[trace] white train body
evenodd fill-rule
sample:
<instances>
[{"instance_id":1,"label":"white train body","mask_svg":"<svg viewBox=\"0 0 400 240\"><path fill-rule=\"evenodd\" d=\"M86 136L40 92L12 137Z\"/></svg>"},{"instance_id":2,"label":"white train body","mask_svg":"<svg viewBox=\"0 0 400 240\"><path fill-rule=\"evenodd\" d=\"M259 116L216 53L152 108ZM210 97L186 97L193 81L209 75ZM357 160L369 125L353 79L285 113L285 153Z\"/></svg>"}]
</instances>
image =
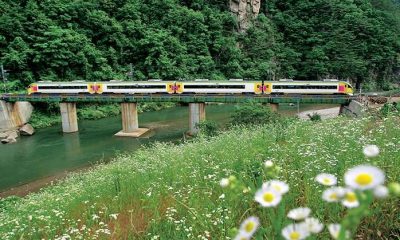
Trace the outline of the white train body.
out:
<instances>
[{"instance_id":1,"label":"white train body","mask_svg":"<svg viewBox=\"0 0 400 240\"><path fill-rule=\"evenodd\" d=\"M184 93L207 94L247 94L245 93L252 94L262 94L262 82L238 81L196 81L192 82L176 82L177 89L176 93L181 93L186 94Z\"/></svg>"},{"instance_id":2,"label":"white train body","mask_svg":"<svg viewBox=\"0 0 400 240\"><path fill-rule=\"evenodd\" d=\"M84 93L97 94L269 94L273 95L292 94L324 94L329 95L334 94L353 95L353 89L349 83L341 81L271 81L209 81L201 80L199 81L121 81L97 82L85 82L81 81L65 82L40 82L31 84L28 90L28 94L38 93L51 94L86 94Z\"/></svg>"},{"instance_id":3,"label":"white train body","mask_svg":"<svg viewBox=\"0 0 400 240\"><path fill-rule=\"evenodd\" d=\"M175 89L175 85L174 82L160 81L152 81L122 82L124 81L116 82L97 82L96 84L98 89L97 89L96 93L105 93L128 94L146 94L167 93L174 93Z\"/></svg>"}]
</instances>

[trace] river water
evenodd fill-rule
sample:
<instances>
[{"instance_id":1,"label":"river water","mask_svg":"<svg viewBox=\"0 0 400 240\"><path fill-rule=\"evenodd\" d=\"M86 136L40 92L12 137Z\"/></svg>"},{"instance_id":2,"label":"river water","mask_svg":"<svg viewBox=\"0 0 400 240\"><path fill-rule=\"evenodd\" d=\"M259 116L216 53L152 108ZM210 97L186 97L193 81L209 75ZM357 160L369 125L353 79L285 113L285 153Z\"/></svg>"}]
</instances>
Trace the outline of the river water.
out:
<instances>
[{"instance_id":1,"label":"river water","mask_svg":"<svg viewBox=\"0 0 400 240\"><path fill-rule=\"evenodd\" d=\"M121 130L121 117L113 117L96 120L79 121L79 133L63 134L59 125L43 129L37 129L36 134L29 137L19 137L17 144L0 145L0 192L13 187L58 174L98 163L100 161L108 161L119 152L133 151L144 145L157 141L180 141L188 127L188 107L176 107L155 112L139 113L139 126L153 129L147 137L141 138L126 138L112 136ZM229 121L230 115L235 105L206 105L206 118L217 122L221 125ZM298 111L297 106L280 105L279 110L283 115L294 115ZM333 107L333 105L300 105L300 111Z\"/></svg>"}]
</instances>

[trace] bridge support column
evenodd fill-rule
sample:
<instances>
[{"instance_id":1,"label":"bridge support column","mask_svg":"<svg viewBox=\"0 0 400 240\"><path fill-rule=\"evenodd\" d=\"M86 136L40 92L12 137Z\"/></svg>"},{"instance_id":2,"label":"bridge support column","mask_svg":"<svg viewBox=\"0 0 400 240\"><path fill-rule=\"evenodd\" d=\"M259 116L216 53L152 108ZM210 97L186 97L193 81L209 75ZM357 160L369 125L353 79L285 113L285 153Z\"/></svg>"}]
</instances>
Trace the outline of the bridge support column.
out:
<instances>
[{"instance_id":1,"label":"bridge support column","mask_svg":"<svg viewBox=\"0 0 400 240\"><path fill-rule=\"evenodd\" d=\"M139 128L138 125L137 103L121 103L122 123L122 130L116 134L115 135L115 136L128 137L139 137L148 131L150 129L144 128Z\"/></svg>"},{"instance_id":2,"label":"bridge support column","mask_svg":"<svg viewBox=\"0 0 400 240\"><path fill-rule=\"evenodd\" d=\"M273 112L277 112L279 107L279 104L277 103L269 103L269 105L271 109Z\"/></svg>"},{"instance_id":3,"label":"bridge support column","mask_svg":"<svg viewBox=\"0 0 400 240\"><path fill-rule=\"evenodd\" d=\"M200 122L205 120L205 103L189 103L189 130L188 134L191 135L195 135L199 130L196 126L196 124L200 123Z\"/></svg>"},{"instance_id":4,"label":"bridge support column","mask_svg":"<svg viewBox=\"0 0 400 240\"><path fill-rule=\"evenodd\" d=\"M68 103L62 102L61 104L60 102L60 107L62 123L62 129L64 133L68 133L77 132L78 130L77 114L76 107L76 103Z\"/></svg>"}]
</instances>

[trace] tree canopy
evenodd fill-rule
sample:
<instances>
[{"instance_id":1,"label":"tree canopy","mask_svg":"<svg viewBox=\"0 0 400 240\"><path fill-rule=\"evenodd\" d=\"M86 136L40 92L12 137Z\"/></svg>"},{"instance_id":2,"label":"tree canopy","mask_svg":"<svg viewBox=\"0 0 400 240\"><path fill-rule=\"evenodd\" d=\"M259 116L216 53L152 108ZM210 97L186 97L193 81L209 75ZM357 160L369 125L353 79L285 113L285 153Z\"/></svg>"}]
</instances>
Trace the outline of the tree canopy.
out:
<instances>
[{"instance_id":1,"label":"tree canopy","mask_svg":"<svg viewBox=\"0 0 400 240\"><path fill-rule=\"evenodd\" d=\"M94 81L107 80L115 78L126 79L130 64L134 65L133 78L139 80L150 78L179 79L207 78L214 79L240 78L257 79L277 79L281 78L314 79L333 78L348 79L355 82L369 82L383 88L391 81L398 81L400 69L400 10L398 1L388 0L318 0L311 1L299 0L271 0L262 2L261 13L245 33L237 33L237 20L229 11L228 0L91 0L54 0L50 1L28 0L0 0L0 61L10 73L9 79L18 83L21 88L34 81L43 80L68 81L78 79Z\"/></svg>"}]
</instances>

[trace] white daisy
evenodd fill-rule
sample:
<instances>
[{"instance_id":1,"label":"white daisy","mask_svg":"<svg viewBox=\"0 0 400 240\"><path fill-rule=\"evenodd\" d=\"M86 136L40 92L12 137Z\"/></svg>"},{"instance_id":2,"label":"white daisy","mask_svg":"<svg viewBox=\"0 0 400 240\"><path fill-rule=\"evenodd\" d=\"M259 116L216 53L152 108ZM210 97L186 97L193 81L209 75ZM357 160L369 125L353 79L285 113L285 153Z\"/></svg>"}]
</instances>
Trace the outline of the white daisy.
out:
<instances>
[{"instance_id":1,"label":"white daisy","mask_svg":"<svg viewBox=\"0 0 400 240\"><path fill-rule=\"evenodd\" d=\"M249 217L243 221L240 227L240 232L241 232L243 236L248 237L250 238L255 232L257 229L259 225L259 220L257 217L251 216Z\"/></svg>"},{"instance_id":2,"label":"white daisy","mask_svg":"<svg viewBox=\"0 0 400 240\"><path fill-rule=\"evenodd\" d=\"M321 184L327 186L332 186L336 184L337 183L337 179L334 175L325 173L321 173L316 176L315 180Z\"/></svg>"},{"instance_id":3,"label":"white daisy","mask_svg":"<svg viewBox=\"0 0 400 240\"><path fill-rule=\"evenodd\" d=\"M309 236L309 232L307 230L306 226L303 224L291 224L282 229L282 236L287 240L299 240L304 239Z\"/></svg>"},{"instance_id":4,"label":"white daisy","mask_svg":"<svg viewBox=\"0 0 400 240\"><path fill-rule=\"evenodd\" d=\"M383 171L376 167L368 165L360 165L350 169L345 173L344 178L346 185L354 189L358 189L363 190L368 189L372 189L379 185L383 184L385 180L385 176L383 172Z\"/></svg>"},{"instance_id":5,"label":"white daisy","mask_svg":"<svg viewBox=\"0 0 400 240\"><path fill-rule=\"evenodd\" d=\"M274 165L272 161L270 160L268 160L264 162L264 166L267 168L270 168Z\"/></svg>"},{"instance_id":6,"label":"white daisy","mask_svg":"<svg viewBox=\"0 0 400 240\"><path fill-rule=\"evenodd\" d=\"M345 189L341 187L332 187L323 191L322 195L322 199L328 202L339 202L344 195L345 193Z\"/></svg>"},{"instance_id":7,"label":"white daisy","mask_svg":"<svg viewBox=\"0 0 400 240\"><path fill-rule=\"evenodd\" d=\"M389 192L388 188L382 185L377 186L374 190L374 196L378 198L386 198L388 196Z\"/></svg>"},{"instance_id":8,"label":"white daisy","mask_svg":"<svg viewBox=\"0 0 400 240\"><path fill-rule=\"evenodd\" d=\"M339 224L329 224L328 227L329 232L334 239L338 239L341 229L341 225ZM345 234L347 238L349 237L350 233L347 231L346 230Z\"/></svg>"},{"instance_id":9,"label":"white daisy","mask_svg":"<svg viewBox=\"0 0 400 240\"><path fill-rule=\"evenodd\" d=\"M249 240L251 237L246 236L243 232L239 232L235 237L234 240Z\"/></svg>"},{"instance_id":10,"label":"white daisy","mask_svg":"<svg viewBox=\"0 0 400 240\"><path fill-rule=\"evenodd\" d=\"M342 203L345 207L350 208L358 207L360 204L357 198L357 196L355 192L348 189L347 189L345 194L342 200Z\"/></svg>"},{"instance_id":11,"label":"white daisy","mask_svg":"<svg viewBox=\"0 0 400 240\"><path fill-rule=\"evenodd\" d=\"M287 215L287 217L288 217L294 220L301 220L307 218L311 212L311 209L306 207L305 208L299 207L301 208L291 209Z\"/></svg>"},{"instance_id":12,"label":"white daisy","mask_svg":"<svg viewBox=\"0 0 400 240\"><path fill-rule=\"evenodd\" d=\"M321 232L324 226L323 225L317 218L306 218L303 224L305 224L306 227L308 232L313 233L317 233Z\"/></svg>"},{"instance_id":13,"label":"white daisy","mask_svg":"<svg viewBox=\"0 0 400 240\"><path fill-rule=\"evenodd\" d=\"M273 207L278 205L282 198L282 195L274 189L272 188L262 188L256 192L255 197L255 201L259 202L263 207Z\"/></svg>"},{"instance_id":14,"label":"white daisy","mask_svg":"<svg viewBox=\"0 0 400 240\"><path fill-rule=\"evenodd\" d=\"M288 192L289 191L289 187L285 182L277 180L273 180L263 183L262 188L266 189L271 188L272 188L281 194L284 194Z\"/></svg>"},{"instance_id":15,"label":"white daisy","mask_svg":"<svg viewBox=\"0 0 400 240\"><path fill-rule=\"evenodd\" d=\"M228 178L223 178L219 181L221 182L219 183L221 187L226 188L224 187L228 187L230 182Z\"/></svg>"},{"instance_id":16,"label":"white daisy","mask_svg":"<svg viewBox=\"0 0 400 240\"><path fill-rule=\"evenodd\" d=\"M363 152L366 157L374 157L378 156L380 151L379 152L379 148L375 145L368 145L364 147Z\"/></svg>"}]
</instances>

